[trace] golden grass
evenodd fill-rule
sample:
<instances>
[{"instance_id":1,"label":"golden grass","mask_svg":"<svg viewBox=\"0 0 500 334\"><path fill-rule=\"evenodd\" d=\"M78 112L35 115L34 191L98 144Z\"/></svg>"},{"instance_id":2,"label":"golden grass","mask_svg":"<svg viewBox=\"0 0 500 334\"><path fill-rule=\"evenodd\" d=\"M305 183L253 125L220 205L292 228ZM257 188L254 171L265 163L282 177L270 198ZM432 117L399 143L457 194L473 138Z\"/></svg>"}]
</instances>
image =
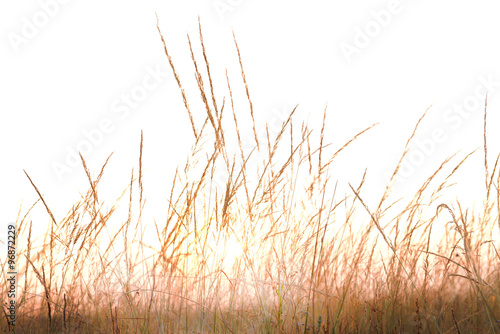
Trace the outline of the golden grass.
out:
<instances>
[{"instance_id":1,"label":"golden grass","mask_svg":"<svg viewBox=\"0 0 500 334\"><path fill-rule=\"evenodd\" d=\"M199 91L206 115L199 127L158 26L167 58L179 86L195 139L189 159L173 176L165 222L143 221L147 190L143 184L143 147L145 140L141 131L138 176L132 171L129 186L109 209L97 194L109 157L97 177L93 178L82 155L81 160L89 182L89 190L68 211L66 217L57 221L32 179L26 174L47 211L51 222L43 239L33 239L30 209L18 221L18 303L16 331L26 333L299 333L403 332L436 333L500 332L500 289L498 244L500 204L498 157L490 173L488 166L485 104L484 137L486 196L483 206L471 213L458 203L443 204L439 199L470 154L453 165L454 157L445 160L412 196L401 200L402 209L394 213L397 201L389 204L391 187L424 114L409 138L391 179L374 211L363 199L366 172L349 193L338 195L330 166L340 153L372 127L362 130L344 145L337 148L325 143L326 108L318 139L307 124L293 125L294 108L275 134L266 127L267 138L264 142L257 137L254 113L238 44L234 39L249 106L253 147L247 151L242 139L242 122L238 120L232 87L226 70L229 103L216 101L211 71L200 26L200 36L205 72L198 65L188 36ZM128 214L118 217L118 205L128 193ZM5 318L0 318L0 328L11 330L4 307ZM228 133L235 132L236 147L228 146ZM222 116L229 106L233 114L228 124ZM263 161L251 162L258 152L267 154ZM7 283L1 283L0 293L6 301ZM210 89L204 87L207 77Z\"/></svg>"}]
</instances>

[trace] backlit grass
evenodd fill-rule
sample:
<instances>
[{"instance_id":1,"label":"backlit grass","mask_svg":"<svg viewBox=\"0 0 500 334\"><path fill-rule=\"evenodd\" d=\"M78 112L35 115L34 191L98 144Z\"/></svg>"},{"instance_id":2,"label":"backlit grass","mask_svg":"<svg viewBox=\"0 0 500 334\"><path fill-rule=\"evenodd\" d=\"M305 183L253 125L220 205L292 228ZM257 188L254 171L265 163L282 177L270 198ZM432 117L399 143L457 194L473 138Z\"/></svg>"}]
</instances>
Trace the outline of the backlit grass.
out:
<instances>
[{"instance_id":1,"label":"backlit grass","mask_svg":"<svg viewBox=\"0 0 500 334\"><path fill-rule=\"evenodd\" d=\"M240 82L232 83L227 72L227 96L215 97L210 65L200 27L201 57L191 51L199 92L188 92L203 102L204 110L192 110L189 99L163 38L164 50L181 92L193 136L193 144L187 160L171 177L172 185L166 208L167 220L158 221L143 218L148 190L143 184L143 148L147 143L147 133L140 136L138 160L123 195L112 203L104 203L99 194L100 180L111 176L106 169L109 158L97 172L90 171L83 156L81 160L89 182L89 189L69 210L64 218L57 220L32 179L26 174L41 199L34 205L45 207L49 224L44 238L33 238L30 209L21 212L18 219L18 303L16 331L20 333L309 333L392 332L441 333L500 332L500 290L498 245L500 205L498 158L492 163L485 159L485 195L481 207L465 208L458 203L442 203L440 196L450 190L451 181L471 155L454 156L444 161L415 192L397 201L390 196L394 179L411 145L424 114L411 133L390 181L376 205L364 201L366 174L351 182L348 193L340 193L331 166L339 155L372 128L358 128L351 140L337 147L325 141L326 109L322 128L312 130L307 124L294 122L294 108L277 131L266 128L267 140L257 137L254 110L240 52L235 38L236 53L241 67ZM240 112L233 97L233 86L243 90L248 102ZM6 307L0 325L6 331L14 329L7 322ZM3 302L7 303L7 284L2 280L0 291ZM251 131L251 143L243 142L241 132ZM3 273L5 278L5 256L1 254ZM118 209L119 205L129 208L124 215ZM487 137L484 129L484 152L487 148ZM240 120L245 109L247 122Z\"/></svg>"}]
</instances>

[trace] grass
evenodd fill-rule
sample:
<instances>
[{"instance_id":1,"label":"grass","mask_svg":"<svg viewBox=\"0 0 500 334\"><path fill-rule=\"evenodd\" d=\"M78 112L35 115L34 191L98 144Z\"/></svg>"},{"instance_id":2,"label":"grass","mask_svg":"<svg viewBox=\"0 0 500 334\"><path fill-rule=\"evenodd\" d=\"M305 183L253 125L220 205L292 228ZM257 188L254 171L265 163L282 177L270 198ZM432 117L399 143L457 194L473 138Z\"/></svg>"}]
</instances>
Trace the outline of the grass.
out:
<instances>
[{"instance_id":1,"label":"grass","mask_svg":"<svg viewBox=\"0 0 500 334\"><path fill-rule=\"evenodd\" d=\"M164 50L180 90L193 133L193 146L185 165L179 167L173 176L165 222L150 221L143 218L147 192L143 183L143 157L144 137L141 132L137 172L132 170L129 183L122 195L111 206L105 205L98 192L110 155L95 178L80 156L90 187L61 220L57 220L33 180L26 174L40 200L18 217L18 287L16 333L309 333L394 332L437 333L500 332L500 256L497 251L500 222L500 199L498 157L492 167L488 167L485 105L484 133L485 197L481 207L470 211L457 203L442 203L439 198L451 188L453 178L471 155L447 158L412 196L394 201L391 195L395 178L423 118L418 121L403 150L401 158L377 205L370 207L364 199L366 171L346 194L339 194L331 167L337 156L372 127L361 129L344 146L336 147L325 142L326 108L321 129L316 133L306 124L293 124L294 108L276 132L266 126L266 140L259 139L255 125L254 110L239 48L234 38L248 105L240 108L250 110L245 122L237 106L227 71L227 96L222 100L215 97L212 76L200 24L201 61L196 56L189 38L189 44L203 110L194 112L159 28ZM30 214L35 205L43 205L51 222L43 238L33 238ZM7 323L7 310L4 306L0 326L5 332L15 329ZM3 301L7 302L7 284L3 279L0 291ZM247 129L252 134L247 142L241 138ZM129 205L124 215L119 209L119 203ZM205 115L202 122L194 116Z\"/></svg>"}]
</instances>

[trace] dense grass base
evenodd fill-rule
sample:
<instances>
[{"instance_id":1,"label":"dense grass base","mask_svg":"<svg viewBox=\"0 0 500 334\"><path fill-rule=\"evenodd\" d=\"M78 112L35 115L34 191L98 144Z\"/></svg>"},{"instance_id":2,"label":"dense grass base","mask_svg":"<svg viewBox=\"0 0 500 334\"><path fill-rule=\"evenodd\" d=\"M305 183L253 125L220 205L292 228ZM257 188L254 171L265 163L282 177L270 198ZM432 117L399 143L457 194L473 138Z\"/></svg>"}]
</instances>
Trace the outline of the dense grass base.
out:
<instances>
[{"instance_id":1,"label":"dense grass base","mask_svg":"<svg viewBox=\"0 0 500 334\"><path fill-rule=\"evenodd\" d=\"M293 110L277 132L268 131L264 142L256 134L253 109L238 47L237 51L250 112L242 123L227 75L227 100L215 99L209 63L200 29L201 65L192 52L200 98L204 106L202 123L195 117L164 41L165 51L180 88L193 133L193 147L186 164L173 176L166 219L161 222L145 217L147 188L143 183L143 137L141 133L138 173L132 172L129 185L120 198L110 206L99 195L99 184L105 176L106 162L95 178L81 157L90 188L68 211L66 217L57 221L33 180L28 177L38 194L50 220L47 232L39 238L32 236L31 208L18 218L18 286L16 332L21 333L372 333L441 333L500 332L500 291L498 242L500 205L499 174L496 161L491 169L485 159L486 193L482 206L471 213L456 203L442 204L440 200L469 156L445 160L414 194L399 201L391 200L391 187L421 120L409 138L400 161L379 201L369 206L363 199L366 173L341 195L331 168L334 158L372 127L362 130L343 146L335 147L324 142L325 124L315 133L305 124L293 125ZM7 322L7 311L4 306L5 317L0 318L0 327L6 332L13 329ZM251 133L251 147L242 144L241 133L247 130ZM2 280L0 291L3 302L7 301L7 284ZM128 203L128 208L120 212L119 203Z\"/></svg>"}]
</instances>

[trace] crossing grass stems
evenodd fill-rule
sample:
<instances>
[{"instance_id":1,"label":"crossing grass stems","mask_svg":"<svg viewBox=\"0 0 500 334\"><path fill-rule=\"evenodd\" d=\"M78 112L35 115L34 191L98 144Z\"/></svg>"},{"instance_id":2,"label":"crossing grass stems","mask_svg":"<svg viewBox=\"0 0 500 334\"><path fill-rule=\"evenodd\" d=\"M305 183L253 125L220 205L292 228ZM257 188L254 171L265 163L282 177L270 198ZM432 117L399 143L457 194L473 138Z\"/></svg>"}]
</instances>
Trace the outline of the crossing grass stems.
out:
<instances>
[{"instance_id":1,"label":"crossing grass stems","mask_svg":"<svg viewBox=\"0 0 500 334\"><path fill-rule=\"evenodd\" d=\"M39 200L18 216L19 292L16 331L33 333L257 333L438 332L499 332L500 309L498 244L500 204L498 156L490 170L487 155L487 102L484 113L484 158L486 195L481 207L469 211L457 203L441 203L440 196L451 189L453 179L474 152L461 157L455 155L443 161L411 197L394 200L391 193L395 177L427 112L420 118L405 145L401 157L378 204L371 209L364 199L364 187L369 170L345 194L339 195L331 166L336 157L376 125L361 129L343 145L326 144L325 139L327 108L319 135L305 123L294 124L294 107L275 135L266 127L267 137L264 141L257 136L254 108L239 46L233 33L237 59L241 70L241 84L247 97L246 106L236 103L229 74L225 73L227 95L222 100L214 95L213 73L199 23L199 38L202 56L197 58L189 35L188 40L198 91L204 110L193 110L159 25L158 29L167 59L179 88L193 134L193 145L187 161L173 175L165 221L144 221L147 191L143 181L143 148L148 139L141 131L137 174L133 168L127 187L109 207L99 195L99 187L112 154L94 178L83 156L79 156L90 187L61 220L56 219L42 193L26 172ZM31 211L38 204L44 205L50 223L46 234L39 238L32 236ZM242 130L253 133L253 149L243 148ZM229 262L224 245L238 245L241 252ZM213 185L219 172L225 175L225 185L221 190ZM4 306L0 327L11 330ZM267 156L254 165L249 164L257 153ZM120 214L119 205L124 202L129 206L124 216ZM0 292L5 300L7 285L3 279ZM227 145L230 132L234 135L236 146ZM248 112L247 122L241 121L245 108ZM439 228L441 236L436 239L432 232Z\"/></svg>"}]
</instances>

